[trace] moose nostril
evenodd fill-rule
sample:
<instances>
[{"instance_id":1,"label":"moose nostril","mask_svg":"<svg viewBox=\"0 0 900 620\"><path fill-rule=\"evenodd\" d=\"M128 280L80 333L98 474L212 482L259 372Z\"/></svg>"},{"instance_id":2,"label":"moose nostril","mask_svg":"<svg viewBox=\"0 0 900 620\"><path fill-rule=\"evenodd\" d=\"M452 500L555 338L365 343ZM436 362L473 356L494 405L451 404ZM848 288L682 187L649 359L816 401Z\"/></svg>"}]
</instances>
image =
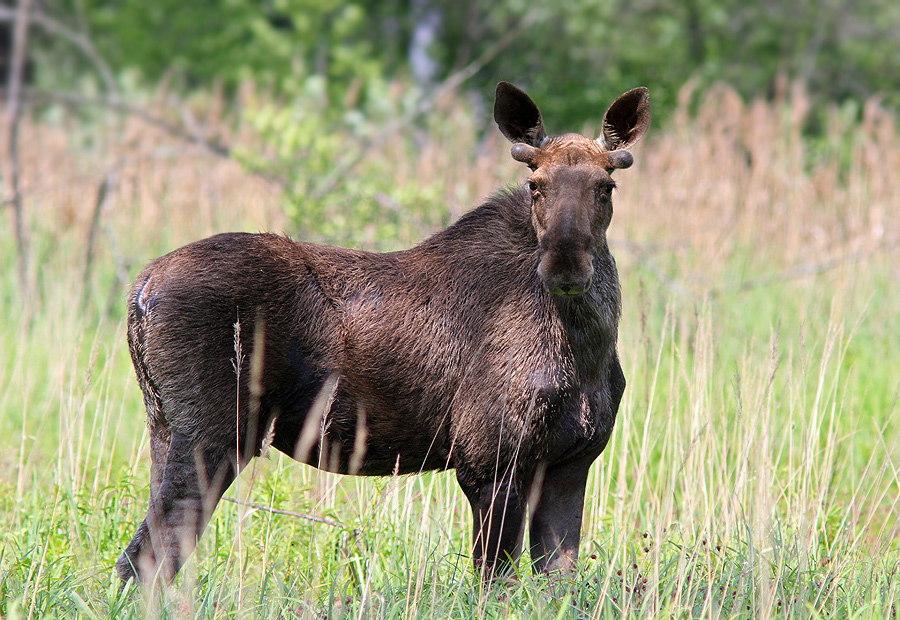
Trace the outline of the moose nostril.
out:
<instances>
[{"instance_id":1,"label":"moose nostril","mask_svg":"<svg viewBox=\"0 0 900 620\"><path fill-rule=\"evenodd\" d=\"M583 283L559 283L550 288L551 292L557 295L568 296L577 296L583 294L587 289L587 285Z\"/></svg>"}]
</instances>

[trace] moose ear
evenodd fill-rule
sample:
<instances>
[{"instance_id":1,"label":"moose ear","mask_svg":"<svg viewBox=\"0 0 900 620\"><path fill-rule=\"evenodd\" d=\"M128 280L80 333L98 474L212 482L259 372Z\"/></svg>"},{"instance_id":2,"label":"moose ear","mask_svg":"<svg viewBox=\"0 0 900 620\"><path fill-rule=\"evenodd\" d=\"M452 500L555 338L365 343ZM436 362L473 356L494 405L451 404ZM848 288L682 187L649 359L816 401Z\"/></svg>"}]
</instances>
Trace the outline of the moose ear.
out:
<instances>
[{"instance_id":1,"label":"moose ear","mask_svg":"<svg viewBox=\"0 0 900 620\"><path fill-rule=\"evenodd\" d=\"M604 115L602 123L602 135L596 140L604 150L609 151L629 148L639 141L648 128L650 121L649 90L643 86L629 91L618 97L612 104Z\"/></svg>"},{"instance_id":2,"label":"moose ear","mask_svg":"<svg viewBox=\"0 0 900 620\"><path fill-rule=\"evenodd\" d=\"M543 126L542 119L539 109L529 96L518 88L507 82L501 82L497 84L494 109L494 118L501 132L513 143L521 143L540 148L547 136Z\"/></svg>"}]
</instances>

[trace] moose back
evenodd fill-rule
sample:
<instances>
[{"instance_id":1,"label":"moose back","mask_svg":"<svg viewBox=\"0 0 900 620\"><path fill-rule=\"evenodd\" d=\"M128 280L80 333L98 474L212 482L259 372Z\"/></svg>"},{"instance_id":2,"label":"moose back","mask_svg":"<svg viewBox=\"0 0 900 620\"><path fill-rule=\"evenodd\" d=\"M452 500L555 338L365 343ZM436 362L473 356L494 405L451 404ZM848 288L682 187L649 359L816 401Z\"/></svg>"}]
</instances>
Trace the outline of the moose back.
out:
<instances>
[{"instance_id":1,"label":"moose back","mask_svg":"<svg viewBox=\"0 0 900 620\"><path fill-rule=\"evenodd\" d=\"M646 131L650 119L648 90L639 87L622 95L606 110L598 139L571 134L548 138L537 105L515 85L498 84L493 117L511 143L511 156L532 170L526 185L500 192L450 226L409 250L382 254L302 243L272 234L223 234L187 245L152 262L138 277L128 299L128 342L147 410L152 464L149 512L116 564L122 580L172 579L192 550L226 488L265 443L305 463L342 474L383 475L453 468L473 511L473 561L487 581L510 567L521 554L527 517L534 571L570 570L576 563L588 470L609 439L625 384L616 349L621 289L605 235L612 215L613 170L632 165L629 149Z\"/></svg>"}]
</instances>

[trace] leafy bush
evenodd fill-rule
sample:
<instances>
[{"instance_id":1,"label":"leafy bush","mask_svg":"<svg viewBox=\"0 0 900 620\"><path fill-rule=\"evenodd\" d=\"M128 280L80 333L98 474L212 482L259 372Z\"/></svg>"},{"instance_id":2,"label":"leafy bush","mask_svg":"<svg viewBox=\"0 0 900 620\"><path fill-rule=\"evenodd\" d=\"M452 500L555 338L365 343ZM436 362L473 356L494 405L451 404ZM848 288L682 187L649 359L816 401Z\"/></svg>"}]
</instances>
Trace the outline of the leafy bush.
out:
<instances>
[{"instance_id":1,"label":"leafy bush","mask_svg":"<svg viewBox=\"0 0 900 620\"><path fill-rule=\"evenodd\" d=\"M336 120L323 80L315 77L307 81L305 92L295 97L288 105L261 103L244 113L258 135L258 147L239 149L235 154L247 169L275 180L283 186L282 207L291 222L291 231L304 239L348 246L395 249L421 237L422 232L441 224L447 209L440 201L446 190L439 181L424 182L415 177L400 181L394 172L392 159L368 153L368 146L392 139L391 149L412 154L410 142L391 135L391 119L403 117L403 110L385 94L375 106L348 111ZM410 234L410 227L421 229Z\"/></svg>"}]
</instances>

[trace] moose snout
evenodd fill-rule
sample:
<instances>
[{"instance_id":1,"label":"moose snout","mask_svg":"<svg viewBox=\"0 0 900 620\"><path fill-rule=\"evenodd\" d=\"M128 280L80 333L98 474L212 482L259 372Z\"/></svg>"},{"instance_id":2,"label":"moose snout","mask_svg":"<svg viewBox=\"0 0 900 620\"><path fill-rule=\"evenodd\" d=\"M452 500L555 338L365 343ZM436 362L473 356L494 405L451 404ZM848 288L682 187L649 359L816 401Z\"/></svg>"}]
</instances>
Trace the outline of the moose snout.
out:
<instances>
[{"instance_id":1,"label":"moose snout","mask_svg":"<svg viewBox=\"0 0 900 620\"><path fill-rule=\"evenodd\" d=\"M593 261L595 253L595 238L589 231L569 225L553 226L545 233L540 244L538 273L548 290L554 294L564 296L575 296L583 294L591 285L594 272Z\"/></svg>"},{"instance_id":2,"label":"moose snout","mask_svg":"<svg viewBox=\"0 0 900 620\"><path fill-rule=\"evenodd\" d=\"M593 270L591 269L586 277L580 278L576 276L568 277L563 277L543 276L543 279L549 291L555 295L575 297L582 294L590 287L592 280Z\"/></svg>"},{"instance_id":3,"label":"moose snout","mask_svg":"<svg viewBox=\"0 0 900 620\"><path fill-rule=\"evenodd\" d=\"M566 296L577 296L583 294L591 285L594 272L593 266L592 253L583 251L568 254L551 251L541 252L541 256L538 268L538 274L550 292L557 295Z\"/></svg>"}]
</instances>

